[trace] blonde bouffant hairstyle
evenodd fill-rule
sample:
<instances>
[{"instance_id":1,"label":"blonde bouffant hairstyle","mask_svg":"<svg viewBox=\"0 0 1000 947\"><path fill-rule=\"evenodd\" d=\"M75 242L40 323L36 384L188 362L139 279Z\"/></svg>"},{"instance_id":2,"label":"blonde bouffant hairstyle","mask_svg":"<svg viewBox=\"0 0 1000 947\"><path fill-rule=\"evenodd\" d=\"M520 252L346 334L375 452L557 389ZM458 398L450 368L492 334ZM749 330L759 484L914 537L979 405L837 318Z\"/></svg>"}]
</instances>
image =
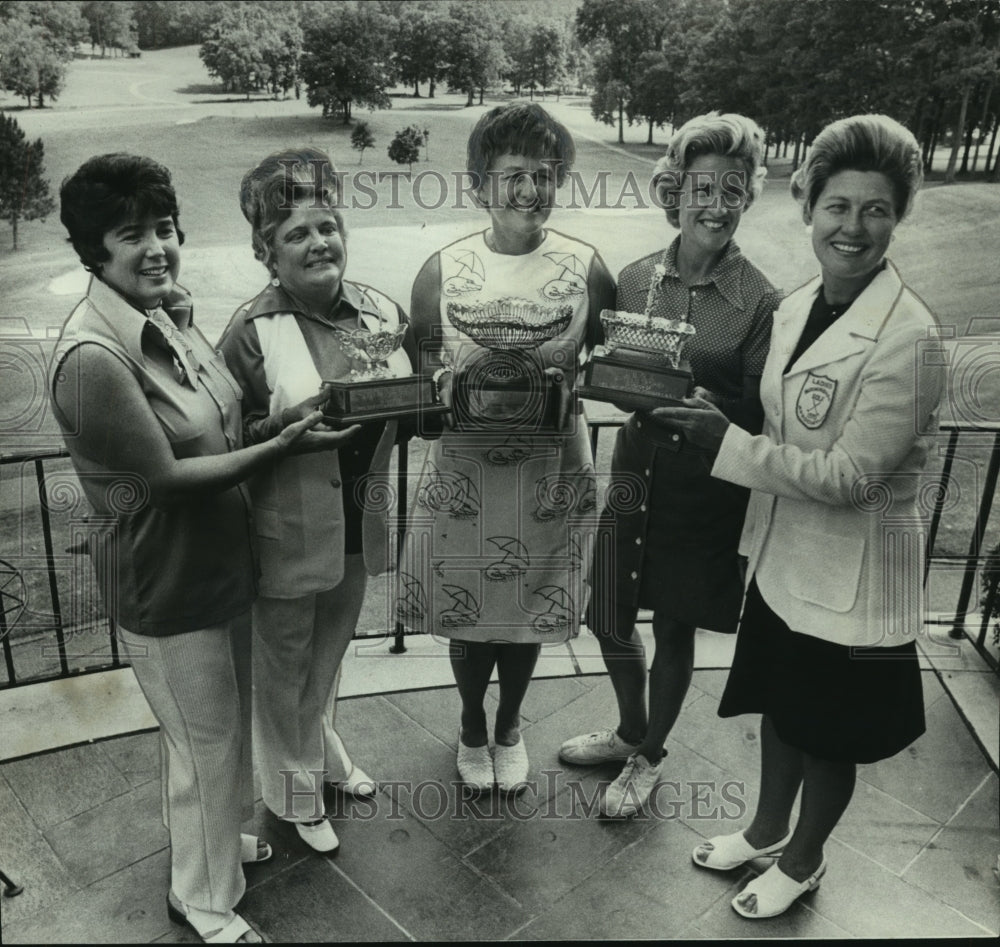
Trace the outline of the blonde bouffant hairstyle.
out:
<instances>
[{"instance_id":1,"label":"blonde bouffant hairstyle","mask_svg":"<svg viewBox=\"0 0 1000 947\"><path fill-rule=\"evenodd\" d=\"M746 207L750 206L762 191L767 170L763 165L765 138L764 132L754 120L739 114L713 111L689 120L675 132L664 155L656 164L653 175L657 198L665 210L668 222L675 227L679 227L679 212L678 193L682 185L684 175L696 158L708 155L730 156L742 160L747 170L746 190L747 196Z\"/></svg>"}]
</instances>

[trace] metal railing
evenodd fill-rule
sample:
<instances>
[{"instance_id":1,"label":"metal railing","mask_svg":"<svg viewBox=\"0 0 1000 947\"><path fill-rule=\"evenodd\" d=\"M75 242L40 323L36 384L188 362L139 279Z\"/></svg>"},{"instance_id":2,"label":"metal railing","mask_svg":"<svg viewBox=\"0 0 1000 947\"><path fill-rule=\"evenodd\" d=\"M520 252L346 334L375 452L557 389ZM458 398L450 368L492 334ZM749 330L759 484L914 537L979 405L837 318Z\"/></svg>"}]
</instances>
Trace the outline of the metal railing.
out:
<instances>
[{"instance_id":1,"label":"metal railing","mask_svg":"<svg viewBox=\"0 0 1000 947\"><path fill-rule=\"evenodd\" d=\"M992 569L986 592L981 625L975 636L967 632L970 606L981 564L991 559L983 552L983 540L994 502L1000 468L1000 425L975 425L947 422L941 425L948 438L928 535L925 585L931 569L936 565L962 569L962 581L954 614L929 620L930 624L950 626L951 637L966 637L994 670L998 670L998 663L985 644L991 616L997 601L999 569ZM1 689L127 666L120 656L113 623L106 619L109 650L104 661L82 667L71 667L67 650L67 631L58 579L59 570L54 549L49 499L46 488L46 465L69 457L65 450L52 449L0 457L0 467L19 465L32 468L40 519L50 611L40 613L32 607L32 614L44 616L46 629L54 638L58 670L20 679L16 673L11 634L21 615L11 617L11 605L20 610L27 606L16 591L11 591L9 577L17 571L0 561L0 643L8 680L0 684ZM939 554L934 551L961 438L972 436L982 445L985 438L992 438L988 464L966 553ZM409 476L409 451L405 444L398 448L397 483L397 533L401 544L407 515L407 487ZM587 422L595 456L602 429L620 427L621 420L598 420ZM392 632L393 642L389 649L395 653L405 652L405 638L414 632L408 632L397 622ZM81 549L70 549L67 553L81 553Z\"/></svg>"}]
</instances>

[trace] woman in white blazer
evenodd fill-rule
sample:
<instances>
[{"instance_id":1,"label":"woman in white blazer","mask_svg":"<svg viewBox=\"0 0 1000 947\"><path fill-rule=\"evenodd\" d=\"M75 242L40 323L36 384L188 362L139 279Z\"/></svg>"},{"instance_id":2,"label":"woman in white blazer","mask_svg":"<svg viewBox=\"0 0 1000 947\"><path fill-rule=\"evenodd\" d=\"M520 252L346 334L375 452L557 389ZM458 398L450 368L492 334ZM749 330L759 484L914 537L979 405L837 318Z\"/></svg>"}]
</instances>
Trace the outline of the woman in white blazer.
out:
<instances>
[{"instance_id":1,"label":"woman in white blazer","mask_svg":"<svg viewBox=\"0 0 1000 947\"><path fill-rule=\"evenodd\" d=\"M687 407L660 410L681 423L690 439L717 450L712 475L753 489L740 549L749 557L748 587L733 664L719 710L721 716L761 712L761 790L754 819L744 831L703 842L692 854L697 866L727 871L763 854L781 857L731 902L739 914L753 919L781 914L802 894L817 887L826 867L823 846L852 797L857 765L893 756L924 732L923 703L915 640L920 631L923 527L916 500L944 385L943 370L922 352L936 336L936 320L885 257L897 223L907 214L922 180L921 150L910 132L887 116L861 115L835 122L818 134L805 164L792 176L792 194L800 201L822 274L791 294L775 313L771 345L760 387L766 422L760 437L743 431L706 402L690 400ZM791 808L801 786L802 796L798 822L789 833Z\"/></svg>"}]
</instances>

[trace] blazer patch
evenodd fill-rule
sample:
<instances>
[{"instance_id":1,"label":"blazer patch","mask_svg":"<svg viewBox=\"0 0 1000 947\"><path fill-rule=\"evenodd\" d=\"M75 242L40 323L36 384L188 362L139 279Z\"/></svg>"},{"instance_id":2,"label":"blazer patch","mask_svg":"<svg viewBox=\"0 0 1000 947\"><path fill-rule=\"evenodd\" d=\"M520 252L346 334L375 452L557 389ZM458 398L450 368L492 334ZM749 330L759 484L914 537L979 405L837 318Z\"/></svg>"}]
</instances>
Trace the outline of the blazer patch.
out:
<instances>
[{"instance_id":1,"label":"blazer patch","mask_svg":"<svg viewBox=\"0 0 1000 947\"><path fill-rule=\"evenodd\" d=\"M810 372L802 386L796 404L796 415L798 419L807 429L818 429L825 421L832 405L838 382L834 379Z\"/></svg>"}]
</instances>

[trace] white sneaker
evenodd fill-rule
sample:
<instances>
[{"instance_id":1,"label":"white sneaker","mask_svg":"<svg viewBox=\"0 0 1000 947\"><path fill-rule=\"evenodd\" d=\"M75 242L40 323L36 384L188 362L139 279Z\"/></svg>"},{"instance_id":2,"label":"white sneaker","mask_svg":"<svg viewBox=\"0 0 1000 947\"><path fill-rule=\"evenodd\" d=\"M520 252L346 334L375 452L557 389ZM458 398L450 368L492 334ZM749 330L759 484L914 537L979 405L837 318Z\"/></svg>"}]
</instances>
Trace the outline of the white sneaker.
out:
<instances>
[{"instance_id":1,"label":"white sneaker","mask_svg":"<svg viewBox=\"0 0 1000 947\"><path fill-rule=\"evenodd\" d=\"M462 781L472 788L479 791L490 791L495 783L495 778L493 758L488 745L477 747L466 746L462 741L459 733L456 764Z\"/></svg>"},{"instance_id":2,"label":"white sneaker","mask_svg":"<svg viewBox=\"0 0 1000 947\"><path fill-rule=\"evenodd\" d=\"M608 786L601 804L601 812L606 816L623 818L635 815L647 801L653 788L659 780L663 765L662 759L654 766L641 754L636 753L628 757L620 775Z\"/></svg>"},{"instance_id":3,"label":"white sneaker","mask_svg":"<svg viewBox=\"0 0 1000 947\"><path fill-rule=\"evenodd\" d=\"M603 763L624 761L637 750L638 745L629 744L619 736L615 729L606 729L575 737L563 743L559 751L560 760L577 765L595 765Z\"/></svg>"},{"instance_id":4,"label":"white sneaker","mask_svg":"<svg viewBox=\"0 0 1000 947\"><path fill-rule=\"evenodd\" d=\"M327 853L334 851L339 847L339 840L329 820L325 818L315 823L296 822L295 825L299 835L310 847L317 851Z\"/></svg>"},{"instance_id":5,"label":"white sneaker","mask_svg":"<svg viewBox=\"0 0 1000 947\"><path fill-rule=\"evenodd\" d=\"M495 743L493 758L496 784L499 790L506 793L510 792L519 793L525 789L529 770L529 761L524 742L523 737L519 737L518 741L513 747Z\"/></svg>"}]
</instances>

